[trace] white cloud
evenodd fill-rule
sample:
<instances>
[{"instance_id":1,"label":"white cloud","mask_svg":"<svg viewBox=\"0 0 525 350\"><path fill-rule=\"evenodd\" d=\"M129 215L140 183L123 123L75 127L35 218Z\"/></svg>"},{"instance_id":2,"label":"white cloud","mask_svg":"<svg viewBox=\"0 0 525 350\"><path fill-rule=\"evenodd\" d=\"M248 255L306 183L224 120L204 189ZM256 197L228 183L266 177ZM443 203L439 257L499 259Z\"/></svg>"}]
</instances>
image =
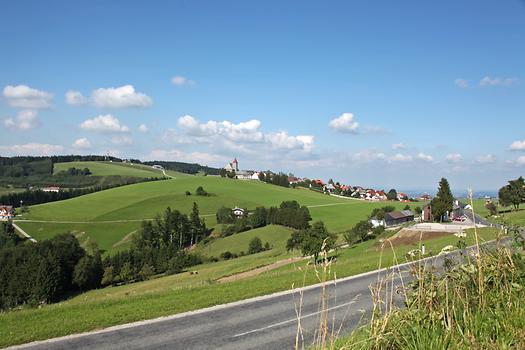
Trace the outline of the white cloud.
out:
<instances>
[{"instance_id":1,"label":"white cloud","mask_svg":"<svg viewBox=\"0 0 525 350\"><path fill-rule=\"evenodd\" d=\"M231 161L230 157L220 156L222 155L213 154L205 152L188 152L175 149L168 150L160 149L156 149L150 152L147 158L151 160L157 160L180 161L194 163L198 163L203 165L214 164L222 164Z\"/></svg>"},{"instance_id":2,"label":"white cloud","mask_svg":"<svg viewBox=\"0 0 525 350\"><path fill-rule=\"evenodd\" d=\"M133 144L133 141L131 137L124 135L117 135L119 136L114 136L111 138L111 142L116 145L118 145L125 146Z\"/></svg>"},{"instance_id":3,"label":"white cloud","mask_svg":"<svg viewBox=\"0 0 525 350\"><path fill-rule=\"evenodd\" d=\"M70 90L65 93L65 99L67 104L74 105L83 105L87 103L88 101L89 100L78 91Z\"/></svg>"},{"instance_id":4,"label":"white cloud","mask_svg":"<svg viewBox=\"0 0 525 350\"><path fill-rule=\"evenodd\" d=\"M174 76L171 80L172 84L178 86L190 85L194 85L196 84L195 81L189 79L183 76Z\"/></svg>"},{"instance_id":5,"label":"white cloud","mask_svg":"<svg viewBox=\"0 0 525 350\"><path fill-rule=\"evenodd\" d=\"M329 122L329 127L339 132L346 133L357 133L357 129L360 124L354 120L354 115L351 113L343 113L342 115L334 119Z\"/></svg>"},{"instance_id":6,"label":"white cloud","mask_svg":"<svg viewBox=\"0 0 525 350\"><path fill-rule=\"evenodd\" d=\"M454 84L458 87L464 89L464 88L468 88L469 84L467 80L466 79L458 78L456 80L455 78Z\"/></svg>"},{"instance_id":7,"label":"white cloud","mask_svg":"<svg viewBox=\"0 0 525 350\"><path fill-rule=\"evenodd\" d=\"M148 96L142 93L136 92L132 85L126 85L116 88L100 88L93 91L91 95L91 99L93 104L98 107L107 108L144 107L148 107L152 105L152 99Z\"/></svg>"},{"instance_id":8,"label":"white cloud","mask_svg":"<svg viewBox=\"0 0 525 350\"><path fill-rule=\"evenodd\" d=\"M258 142L262 141L264 137L263 133L259 131L261 124L260 120L250 120L246 122L241 122L236 124L229 121L222 121L220 122L211 120L205 123L199 123L199 121L190 115L186 115L178 119L178 124L188 135L204 137L209 136L220 136L232 141L237 141Z\"/></svg>"},{"instance_id":9,"label":"white cloud","mask_svg":"<svg viewBox=\"0 0 525 350\"><path fill-rule=\"evenodd\" d=\"M413 160L413 157L410 155L406 155L399 153L398 153L388 159L392 162L409 162Z\"/></svg>"},{"instance_id":10,"label":"white cloud","mask_svg":"<svg viewBox=\"0 0 525 350\"><path fill-rule=\"evenodd\" d=\"M446 156L446 160L451 163L459 163L462 159L462 155L458 153L451 153Z\"/></svg>"},{"instance_id":11,"label":"white cloud","mask_svg":"<svg viewBox=\"0 0 525 350\"><path fill-rule=\"evenodd\" d=\"M515 141L510 145L510 149L513 150L525 150L525 140L521 140L523 141Z\"/></svg>"},{"instance_id":12,"label":"white cloud","mask_svg":"<svg viewBox=\"0 0 525 350\"><path fill-rule=\"evenodd\" d=\"M486 154L488 155L483 155L476 157L476 163L483 164L487 164L494 163L497 159L495 155L491 154Z\"/></svg>"},{"instance_id":13,"label":"white cloud","mask_svg":"<svg viewBox=\"0 0 525 350\"><path fill-rule=\"evenodd\" d=\"M9 118L4 121L4 126L10 129L27 130L35 128L39 126L40 124L37 111L33 110L23 110L19 112L15 118Z\"/></svg>"},{"instance_id":14,"label":"white cloud","mask_svg":"<svg viewBox=\"0 0 525 350\"><path fill-rule=\"evenodd\" d=\"M425 161L427 162L431 162L435 159L432 156L421 152L417 154L416 158L419 160Z\"/></svg>"},{"instance_id":15,"label":"white cloud","mask_svg":"<svg viewBox=\"0 0 525 350\"><path fill-rule=\"evenodd\" d=\"M525 164L525 156L521 156L516 159L516 165L520 166L524 166Z\"/></svg>"},{"instance_id":16,"label":"white cloud","mask_svg":"<svg viewBox=\"0 0 525 350\"><path fill-rule=\"evenodd\" d=\"M405 147L406 146L402 143L394 143L396 144L392 144L392 149L395 150L404 149Z\"/></svg>"},{"instance_id":17,"label":"white cloud","mask_svg":"<svg viewBox=\"0 0 525 350\"><path fill-rule=\"evenodd\" d=\"M519 83L519 79L515 78L503 78L497 77L491 78L490 76L486 76L480 80L480 86L484 87L497 86L510 86L515 85Z\"/></svg>"},{"instance_id":18,"label":"white cloud","mask_svg":"<svg viewBox=\"0 0 525 350\"><path fill-rule=\"evenodd\" d=\"M72 145L73 148L78 149L87 149L91 148L91 144L89 140L88 139L84 137L85 138L80 138L74 141Z\"/></svg>"},{"instance_id":19,"label":"white cloud","mask_svg":"<svg viewBox=\"0 0 525 350\"><path fill-rule=\"evenodd\" d=\"M280 132L265 135L265 140L273 149L277 149L302 150L307 152L311 151L314 143L314 137L306 135L292 136L288 135L287 132L282 131Z\"/></svg>"},{"instance_id":20,"label":"white cloud","mask_svg":"<svg viewBox=\"0 0 525 350\"><path fill-rule=\"evenodd\" d=\"M55 155L64 151L64 147L60 145L56 145L35 143L29 143L27 144L14 145L6 146L0 146L0 152L13 156L21 156L25 155L42 156Z\"/></svg>"},{"instance_id":21,"label":"white cloud","mask_svg":"<svg viewBox=\"0 0 525 350\"><path fill-rule=\"evenodd\" d=\"M149 131L148 127L144 124L140 124L138 128L139 131L143 133L145 133Z\"/></svg>"},{"instance_id":22,"label":"white cloud","mask_svg":"<svg viewBox=\"0 0 525 350\"><path fill-rule=\"evenodd\" d=\"M351 155L350 158L353 162L367 163L377 161L381 161L386 159L387 157L384 153L375 151L373 150L364 150L359 152L358 152Z\"/></svg>"},{"instance_id":23,"label":"white cloud","mask_svg":"<svg viewBox=\"0 0 525 350\"><path fill-rule=\"evenodd\" d=\"M126 126L121 124L119 120L110 114L106 115L100 115L92 119L86 120L80 124L80 128L87 131L98 132L129 132L129 128Z\"/></svg>"},{"instance_id":24,"label":"white cloud","mask_svg":"<svg viewBox=\"0 0 525 350\"><path fill-rule=\"evenodd\" d=\"M11 107L30 109L38 109L49 108L52 106L53 94L43 91L32 88L25 85L21 85L13 86L9 85L3 88L3 95L7 102Z\"/></svg>"}]
</instances>

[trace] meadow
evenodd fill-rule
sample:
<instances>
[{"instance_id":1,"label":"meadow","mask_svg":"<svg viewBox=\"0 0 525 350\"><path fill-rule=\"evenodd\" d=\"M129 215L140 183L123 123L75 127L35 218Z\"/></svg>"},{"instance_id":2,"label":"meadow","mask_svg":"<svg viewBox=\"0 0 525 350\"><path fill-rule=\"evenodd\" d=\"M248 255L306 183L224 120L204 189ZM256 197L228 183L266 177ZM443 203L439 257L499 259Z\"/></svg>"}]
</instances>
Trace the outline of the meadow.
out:
<instances>
[{"instance_id":1,"label":"meadow","mask_svg":"<svg viewBox=\"0 0 525 350\"><path fill-rule=\"evenodd\" d=\"M368 202L334 197L305 189L293 189L276 186L256 181L242 181L210 176L196 176L170 172L175 179L129 185L98 192L62 201L31 206L29 212L25 214L17 221L18 225L37 240L49 238L59 233L70 232L83 235L83 239L96 240L102 250L109 252L116 250L115 245L122 241L129 233L139 229L142 220L152 220L169 206L184 213L190 213L194 201L198 204L201 214L209 227L214 227L216 223L215 213L220 206L248 208L252 210L259 206L277 206L284 200L294 200L309 207L313 220L323 220L330 231L341 233L350 229L356 223L369 215L373 208L389 205L393 205L400 210L407 204L396 202ZM132 166L110 163L101 163L102 168L112 168L112 172L118 172ZM195 190L199 185L212 195L206 197L194 195ZM84 162L80 165L98 171L99 162ZM185 191L190 191L192 195L186 195ZM422 204L413 202L413 206ZM119 244L120 249L126 245Z\"/></svg>"},{"instance_id":2,"label":"meadow","mask_svg":"<svg viewBox=\"0 0 525 350\"><path fill-rule=\"evenodd\" d=\"M196 266L183 273L132 284L89 291L57 304L45 305L37 309L23 309L0 314L0 347L102 328L125 323L183 312L271 293L318 282L315 271L305 260L283 266L256 276L225 283L216 282L222 277L248 270L297 255L297 252L287 253L283 250L279 251L271 250L230 260ZM409 250L419 247L419 243L397 246L394 250L387 246L383 249L377 240L371 240L335 252L338 258L333 267L333 276L344 277L406 261L405 255ZM458 239L452 235L438 237L425 241L427 251L437 254L444 246L457 243ZM482 241L493 239L497 233L494 229L479 229ZM466 240L467 245L475 243L472 231L468 230ZM261 240L266 241L266 236L259 232Z\"/></svg>"},{"instance_id":3,"label":"meadow","mask_svg":"<svg viewBox=\"0 0 525 350\"><path fill-rule=\"evenodd\" d=\"M136 164L133 165L125 163L109 162L84 161L73 162L55 163L53 167L53 175L73 167L79 169L89 168L93 176L105 176L118 175L132 177L141 177L145 178L150 177L163 177L162 172L147 166Z\"/></svg>"}]
</instances>

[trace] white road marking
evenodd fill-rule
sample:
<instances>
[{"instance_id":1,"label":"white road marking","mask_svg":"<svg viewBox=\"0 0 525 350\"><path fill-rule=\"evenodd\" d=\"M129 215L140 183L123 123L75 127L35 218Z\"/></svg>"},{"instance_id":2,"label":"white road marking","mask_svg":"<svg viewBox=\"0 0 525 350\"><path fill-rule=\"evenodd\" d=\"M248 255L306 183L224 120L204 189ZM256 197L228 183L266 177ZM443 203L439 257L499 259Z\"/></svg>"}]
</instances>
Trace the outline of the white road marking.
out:
<instances>
[{"instance_id":1,"label":"white road marking","mask_svg":"<svg viewBox=\"0 0 525 350\"><path fill-rule=\"evenodd\" d=\"M262 331L276 327L295 322L297 322L298 318L297 317L295 318L284 321L272 324L268 326L241 333L234 335L233 338L241 337L250 334ZM312 313L299 317L300 320L314 316L315 316L323 312L326 312L341 308L347 306L348 306L356 302L356 300L352 300L352 301L332 307L327 309Z\"/></svg>"}]
</instances>

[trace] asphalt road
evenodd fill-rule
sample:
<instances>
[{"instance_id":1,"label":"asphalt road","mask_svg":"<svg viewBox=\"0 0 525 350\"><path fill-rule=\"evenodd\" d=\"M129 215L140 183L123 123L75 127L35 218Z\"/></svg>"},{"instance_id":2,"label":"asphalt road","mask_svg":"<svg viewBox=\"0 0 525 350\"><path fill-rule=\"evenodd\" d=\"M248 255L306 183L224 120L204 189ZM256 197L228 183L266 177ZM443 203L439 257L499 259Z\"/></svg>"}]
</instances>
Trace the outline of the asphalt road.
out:
<instances>
[{"instance_id":1,"label":"asphalt road","mask_svg":"<svg viewBox=\"0 0 525 350\"><path fill-rule=\"evenodd\" d=\"M297 334L299 347L308 347L316 338L321 315L320 306L322 287L314 286L302 289L302 303L300 291L286 292L169 317L163 319L116 327L97 332L61 338L19 346L19 349L189 349L291 349L295 348ZM326 285L327 315L329 332L344 334L364 322L372 307L370 286L377 285L379 279L383 280L386 292L382 293L383 297L392 295L398 304L402 302L401 284L410 281L409 264L405 264L391 270L368 273L340 280L336 284ZM426 259L421 264L438 268L442 266L443 256ZM458 252L452 252L449 257L456 257Z\"/></svg>"}]
</instances>

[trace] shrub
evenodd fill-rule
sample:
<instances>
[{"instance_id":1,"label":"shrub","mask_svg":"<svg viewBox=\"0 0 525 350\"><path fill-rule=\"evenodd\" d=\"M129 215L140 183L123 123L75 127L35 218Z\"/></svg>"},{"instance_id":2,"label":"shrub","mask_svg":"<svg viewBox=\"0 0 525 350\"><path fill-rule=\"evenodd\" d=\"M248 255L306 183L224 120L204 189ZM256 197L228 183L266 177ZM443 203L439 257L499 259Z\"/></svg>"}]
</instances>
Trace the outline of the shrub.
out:
<instances>
[{"instance_id":1,"label":"shrub","mask_svg":"<svg viewBox=\"0 0 525 350\"><path fill-rule=\"evenodd\" d=\"M261 239L258 237L254 237L249 243L248 250L248 254L253 254L258 253L264 250L263 247Z\"/></svg>"}]
</instances>

